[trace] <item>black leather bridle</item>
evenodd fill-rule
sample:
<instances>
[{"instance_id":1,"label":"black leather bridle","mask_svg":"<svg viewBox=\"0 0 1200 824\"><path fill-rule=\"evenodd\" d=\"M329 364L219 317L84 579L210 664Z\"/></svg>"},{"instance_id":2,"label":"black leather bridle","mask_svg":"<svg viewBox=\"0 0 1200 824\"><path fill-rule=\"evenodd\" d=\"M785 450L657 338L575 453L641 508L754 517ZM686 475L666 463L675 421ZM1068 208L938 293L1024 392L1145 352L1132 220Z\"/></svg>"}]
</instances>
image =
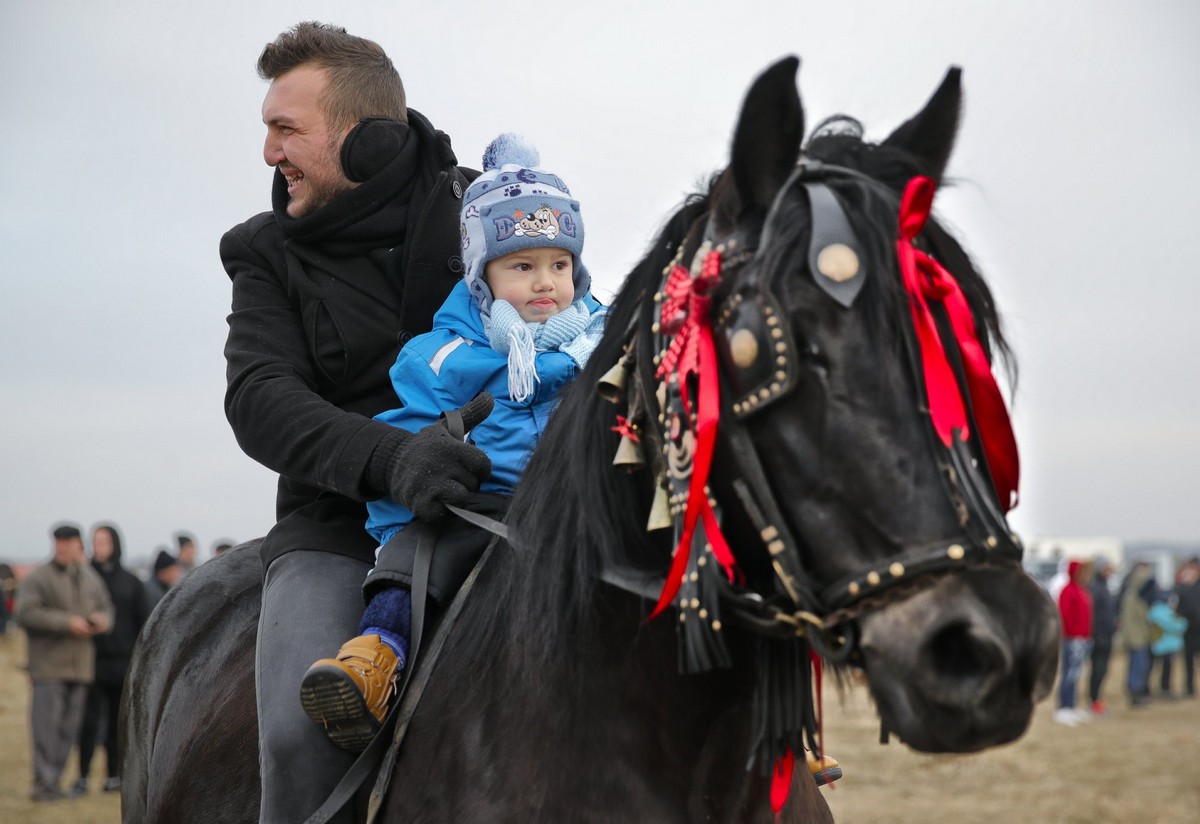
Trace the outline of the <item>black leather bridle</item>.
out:
<instances>
[{"instance_id":1,"label":"black leather bridle","mask_svg":"<svg viewBox=\"0 0 1200 824\"><path fill-rule=\"evenodd\" d=\"M929 444L940 467L947 495L957 514L962 533L926 546L908 548L824 586L802 568L800 545L789 528L748 430L756 415L788 395L797 387L800 353L773 283L761 281L761 271L748 266L759 249L766 249L782 221L782 203L799 187L810 204L812 231L806 269L820 287L844 308L850 308L870 273L861 268L866 257L830 183L855 179L894 201L895 193L857 170L804 159L778 192L757 239L738 235L716 241L711 218L702 216L677 251L676 264L687 262L695 277L700 261L714 251L721 256L722 300L712 320L721 366L721 416L718 436L725 480L736 491L736 499L716 502L724 509L738 508L756 528L775 572L775 591L766 595L731 584L718 575L711 576L720 596L722 618L758 634L776 638L804 636L826 660L845 660L857 651L856 618L897 598L904 597L940 575L982 564L1019 564L1023 551L1018 537L1009 530L978 445L957 439L947 448L928 425ZM642 450L650 457L659 456L671 435L662 401L665 393L647 353L653 352L656 364L672 341L644 311L627 334L626 363L633 363L642 409L629 409L629 418L640 418L642 436L655 444ZM604 581L653 600L664 583L661 574L611 567L603 572ZM919 395L914 401L927 412L916 340L905 323L904 350ZM963 387L961 358L953 345L945 346ZM820 258L830 247L839 247L841 268ZM655 311L664 298L669 266L655 296ZM681 613L696 608L697 600L685 597L678 603ZM971 433L979 432L971 416Z\"/></svg>"}]
</instances>

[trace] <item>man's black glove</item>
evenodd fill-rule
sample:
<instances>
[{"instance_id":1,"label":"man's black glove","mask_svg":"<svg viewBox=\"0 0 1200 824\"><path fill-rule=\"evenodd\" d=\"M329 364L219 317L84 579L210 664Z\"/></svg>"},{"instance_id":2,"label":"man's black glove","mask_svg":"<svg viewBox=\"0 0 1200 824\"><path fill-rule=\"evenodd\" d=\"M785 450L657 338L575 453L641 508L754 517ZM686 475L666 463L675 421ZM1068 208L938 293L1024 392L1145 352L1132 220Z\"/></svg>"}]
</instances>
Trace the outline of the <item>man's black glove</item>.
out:
<instances>
[{"instance_id":1,"label":"man's black glove","mask_svg":"<svg viewBox=\"0 0 1200 824\"><path fill-rule=\"evenodd\" d=\"M371 456L367 470L370 481L375 488L383 490L395 501L410 509L419 520L435 521L448 513L445 504L462 505L491 473L491 462L486 453L469 443L463 442L461 433L452 433L454 416L461 415L463 430L470 431L492 412L494 399L488 392L482 392L455 413L444 414L442 419L413 433L398 429L389 434Z\"/></svg>"}]
</instances>

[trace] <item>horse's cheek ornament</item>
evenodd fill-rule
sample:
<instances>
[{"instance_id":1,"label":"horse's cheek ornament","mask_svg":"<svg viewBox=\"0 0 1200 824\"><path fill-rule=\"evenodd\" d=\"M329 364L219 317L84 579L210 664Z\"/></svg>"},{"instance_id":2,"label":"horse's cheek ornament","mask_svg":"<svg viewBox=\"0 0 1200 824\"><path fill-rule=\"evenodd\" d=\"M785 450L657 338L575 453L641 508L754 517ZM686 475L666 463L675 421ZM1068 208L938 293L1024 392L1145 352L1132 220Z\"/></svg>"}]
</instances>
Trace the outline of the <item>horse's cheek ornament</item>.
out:
<instances>
[{"instance_id":1,"label":"horse's cheek ornament","mask_svg":"<svg viewBox=\"0 0 1200 824\"><path fill-rule=\"evenodd\" d=\"M686 505L682 529L662 593L650 617L654 618L663 612L677 594L685 576L698 523L702 522L707 545L730 581L736 578L736 564L720 528L707 485L715 445L720 412L718 367L711 318L711 292L720 281L721 255L720 250L712 249L696 258L703 262L696 276L678 262L673 265L665 285L660 317L661 333L673 337L658 366L655 378L668 382L678 393L681 407L667 413L673 416L667 449L678 449L687 433L693 441L691 474L687 480Z\"/></svg>"}]
</instances>

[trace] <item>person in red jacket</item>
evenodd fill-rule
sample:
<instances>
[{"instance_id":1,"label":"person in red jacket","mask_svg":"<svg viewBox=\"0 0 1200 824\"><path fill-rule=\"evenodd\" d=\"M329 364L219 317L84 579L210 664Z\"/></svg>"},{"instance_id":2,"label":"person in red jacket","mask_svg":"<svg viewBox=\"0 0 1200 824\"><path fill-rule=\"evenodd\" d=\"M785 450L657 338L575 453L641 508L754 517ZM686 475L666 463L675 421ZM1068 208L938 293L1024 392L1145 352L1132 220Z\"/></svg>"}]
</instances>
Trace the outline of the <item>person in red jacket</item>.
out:
<instances>
[{"instance_id":1,"label":"person in red jacket","mask_svg":"<svg viewBox=\"0 0 1200 824\"><path fill-rule=\"evenodd\" d=\"M1068 582L1060 593L1058 600L1059 611L1062 624L1062 660L1059 699L1059 707L1054 716L1056 722L1073 726L1090 717L1086 712L1075 709L1078 682L1091 646L1093 609L1091 595L1087 587L1091 574L1091 566L1083 561L1072 560L1068 566Z\"/></svg>"}]
</instances>

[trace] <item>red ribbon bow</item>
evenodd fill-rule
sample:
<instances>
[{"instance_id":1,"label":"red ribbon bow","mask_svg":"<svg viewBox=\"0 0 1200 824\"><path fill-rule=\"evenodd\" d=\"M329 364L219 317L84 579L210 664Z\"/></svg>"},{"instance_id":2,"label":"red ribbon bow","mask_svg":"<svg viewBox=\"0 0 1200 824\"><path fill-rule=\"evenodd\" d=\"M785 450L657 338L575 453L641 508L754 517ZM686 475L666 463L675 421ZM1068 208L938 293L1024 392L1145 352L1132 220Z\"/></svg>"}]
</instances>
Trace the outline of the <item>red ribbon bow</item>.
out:
<instances>
[{"instance_id":1,"label":"red ribbon bow","mask_svg":"<svg viewBox=\"0 0 1200 824\"><path fill-rule=\"evenodd\" d=\"M1019 479L1019 456L1007 409L978 336L973 315L956 279L933 258L913 245L913 239L921 232L928 218L937 184L928 177L916 176L908 182L900 206L897 254L921 353L926 391L935 430L944 444L949 448L955 435L965 441L970 435L964 401L929 306L929 301L941 301L945 308L964 364L966 387L979 429L978 433L1001 507L1006 513L1015 505Z\"/></svg>"},{"instance_id":2,"label":"red ribbon bow","mask_svg":"<svg viewBox=\"0 0 1200 824\"><path fill-rule=\"evenodd\" d=\"M718 371L711 319L711 291L720 281L721 253L715 249L705 255L700 274L695 278L681 265L674 266L664 287L665 297L660 313L660 327L663 333L674 336L655 374L660 381L676 373L686 416L689 421L693 418L690 377L696 375L695 451L682 533L659 600L650 617L658 616L675 597L684 576L697 523L702 519L707 537L716 559L732 582L735 572L735 561L719 526L705 490L712 462L720 411Z\"/></svg>"}]
</instances>

